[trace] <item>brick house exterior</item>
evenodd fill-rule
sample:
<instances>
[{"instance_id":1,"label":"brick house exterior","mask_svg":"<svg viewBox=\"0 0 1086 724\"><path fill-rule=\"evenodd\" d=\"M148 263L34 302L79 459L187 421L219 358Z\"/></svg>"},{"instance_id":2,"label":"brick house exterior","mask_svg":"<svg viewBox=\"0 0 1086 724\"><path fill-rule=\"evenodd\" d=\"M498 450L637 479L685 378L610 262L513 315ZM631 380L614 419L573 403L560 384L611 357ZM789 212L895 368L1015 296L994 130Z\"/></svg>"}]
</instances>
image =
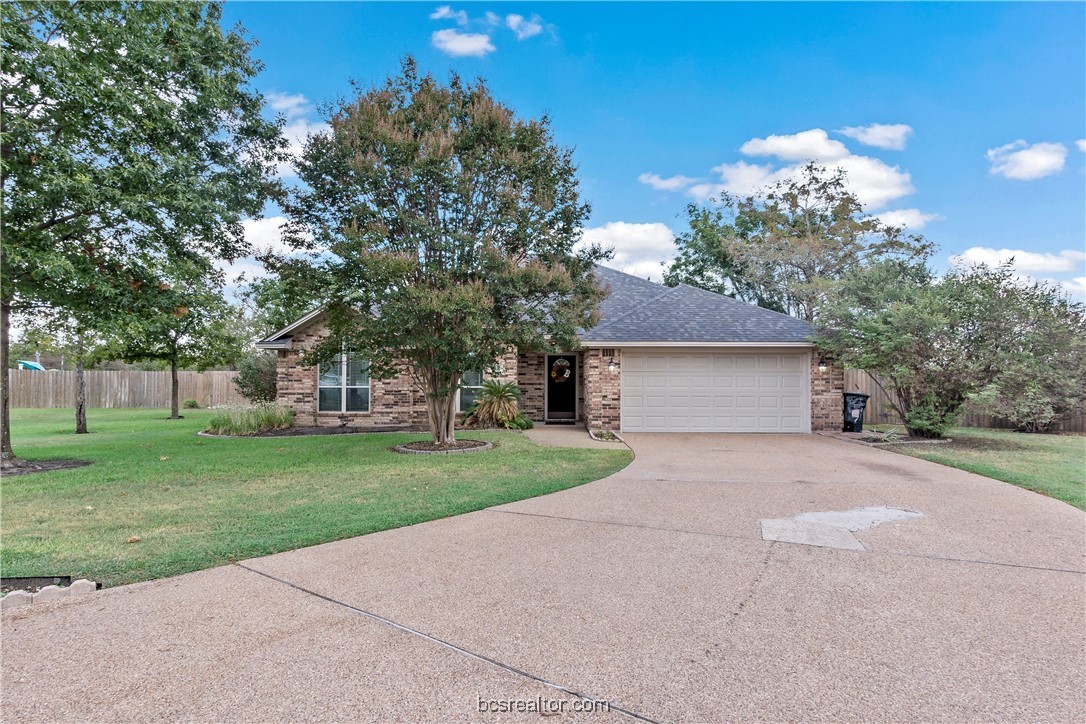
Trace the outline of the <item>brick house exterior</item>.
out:
<instances>
[{"instance_id":1,"label":"brick house exterior","mask_svg":"<svg viewBox=\"0 0 1086 724\"><path fill-rule=\"evenodd\" d=\"M536 422L556 421L553 371L558 364L572 376L573 384L562 389L563 411L561 423L579 421L592 429L618 431L661 431L814 432L842 429L844 371L822 359L808 341L811 329L801 321L690 287L668 288L598 266L597 275L613 292L602 306L602 324L581 334L583 347L554 355L511 351L499 363L499 379L516 383L522 391L522 413ZM368 411L320 411L318 369L303 365L304 355L328 332L319 309L257 344L277 354L278 401L294 410L298 424L375 430L422 429L428 426L425 397L407 373L385 380L368 379ZM664 407L659 415L634 416L636 405L646 400ZM624 408L623 389L640 381L660 387L655 392L629 388ZM634 365L623 380L624 357ZM665 420L655 429L643 420ZM707 421L685 426L684 419ZM624 426L624 411L631 416Z\"/></svg>"}]
</instances>

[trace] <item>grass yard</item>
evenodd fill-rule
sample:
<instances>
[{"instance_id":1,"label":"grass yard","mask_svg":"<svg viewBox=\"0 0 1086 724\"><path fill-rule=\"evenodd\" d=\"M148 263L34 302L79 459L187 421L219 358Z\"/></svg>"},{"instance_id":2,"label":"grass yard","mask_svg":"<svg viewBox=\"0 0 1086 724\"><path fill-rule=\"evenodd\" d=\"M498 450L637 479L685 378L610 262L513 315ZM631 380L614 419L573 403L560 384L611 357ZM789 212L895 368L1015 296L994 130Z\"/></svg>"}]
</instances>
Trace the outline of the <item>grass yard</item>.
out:
<instances>
[{"instance_id":1,"label":"grass yard","mask_svg":"<svg viewBox=\"0 0 1086 724\"><path fill-rule=\"evenodd\" d=\"M1086 511L1086 436L1027 434L1003 430L968 428L955 428L948 435L954 442L943 444L888 445L886 449L965 470L996 479L1061 500Z\"/></svg>"},{"instance_id":2,"label":"grass yard","mask_svg":"<svg viewBox=\"0 0 1086 724\"><path fill-rule=\"evenodd\" d=\"M447 456L400 455L387 450L392 445L426 437L418 434L384 434L281 438L208 439L195 436L211 415L205 410L184 410L185 420L168 421L164 410L90 410L88 435L74 436L72 410L12 410L12 437L16 454L29 459L76 458L94 461L92 465L74 469L4 477L0 497L2 507L0 561L4 576L68 575L92 579L110 586L184 573L234 561L446 517L573 487L609 475L633 460L626 447L609 450L541 447L516 432L471 432L465 436L494 442L496 448L488 452Z\"/></svg>"}]
</instances>

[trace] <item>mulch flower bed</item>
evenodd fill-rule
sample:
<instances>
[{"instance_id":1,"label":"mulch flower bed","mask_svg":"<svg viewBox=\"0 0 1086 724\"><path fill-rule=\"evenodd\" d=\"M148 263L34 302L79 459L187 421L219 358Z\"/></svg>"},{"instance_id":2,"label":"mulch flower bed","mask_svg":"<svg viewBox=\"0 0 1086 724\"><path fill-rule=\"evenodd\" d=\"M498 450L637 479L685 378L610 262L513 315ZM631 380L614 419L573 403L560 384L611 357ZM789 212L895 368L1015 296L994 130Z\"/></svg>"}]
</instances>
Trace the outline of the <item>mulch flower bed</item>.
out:
<instances>
[{"instance_id":1,"label":"mulch flower bed","mask_svg":"<svg viewBox=\"0 0 1086 724\"><path fill-rule=\"evenodd\" d=\"M16 467L4 468L3 475L6 476L23 475L42 472L70 469L86 466L92 464L91 461L72 459L57 459L55 460L33 461L24 461L23 464Z\"/></svg>"},{"instance_id":2,"label":"mulch flower bed","mask_svg":"<svg viewBox=\"0 0 1086 724\"><path fill-rule=\"evenodd\" d=\"M217 435L204 431L199 434L212 437L265 438L289 437L298 436L312 436L377 433L410 432L423 432L422 428L413 429L397 428L366 428L303 426L293 426L288 428L266 431L251 435Z\"/></svg>"},{"instance_id":3,"label":"mulch flower bed","mask_svg":"<svg viewBox=\"0 0 1086 724\"><path fill-rule=\"evenodd\" d=\"M493 447L492 443L476 440L457 440L451 443L445 443L439 444L432 441L418 441L395 446L391 449L396 452L408 454L449 454L464 453L488 450Z\"/></svg>"}]
</instances>

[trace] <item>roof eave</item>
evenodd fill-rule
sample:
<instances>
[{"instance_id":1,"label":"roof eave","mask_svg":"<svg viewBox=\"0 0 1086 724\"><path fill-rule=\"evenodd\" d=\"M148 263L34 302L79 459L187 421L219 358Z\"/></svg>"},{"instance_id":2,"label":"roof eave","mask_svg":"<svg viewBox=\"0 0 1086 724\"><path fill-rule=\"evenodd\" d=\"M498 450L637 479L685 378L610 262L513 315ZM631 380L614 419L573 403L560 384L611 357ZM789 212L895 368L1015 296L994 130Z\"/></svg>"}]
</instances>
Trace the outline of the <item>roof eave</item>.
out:
<instances>
[{"instance_id":1,"label":"roof eave","mask_svg":"<svg viewBox=\"0 0 1086 724\"><path fill-rule=\"evenodd\" d=\"M694 341L672 340L661 341L657 340L582 340L581 345L586 348L605 347L705 347L736 348L750 347L775 348L799 348L808 349L815 346L811 341Z\"/></svg>"},{"instance_id":2,"label":"roof eave","mask_svg":"<svg viewBox=\"0 0 1086 724\"><path fill-rule=\"evenodd\" d=\"M273 350L288 350L293 348L293 343L292 338L288 337L287 338L277 339L261 340L255 343L255 347L258 349Z\"/></svg>"}]
</instances>

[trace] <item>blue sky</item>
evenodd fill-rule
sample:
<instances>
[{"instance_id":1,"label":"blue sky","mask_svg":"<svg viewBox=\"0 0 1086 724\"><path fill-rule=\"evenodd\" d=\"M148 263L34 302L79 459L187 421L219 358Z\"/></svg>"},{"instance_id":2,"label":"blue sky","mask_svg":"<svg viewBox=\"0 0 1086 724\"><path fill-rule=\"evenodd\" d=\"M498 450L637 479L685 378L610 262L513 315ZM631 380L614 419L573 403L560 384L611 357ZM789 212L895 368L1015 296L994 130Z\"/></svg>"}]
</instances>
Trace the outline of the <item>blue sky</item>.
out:
<instances>
[{"instance_id":1,"label":"blue sky","mask_svg":"<svg viewBox=\"0 0 1086 724\"><path fill-rule=\"evenodd\" d=\"M231 3L226 4L226 24L240 22L259 43L255 53L267 66L256 83L286 118L293 139L321 129L320 104L350 91L349 80L379 84L408 53L440 78L450 71L486 79L496 95L524 116L550 115L559 142L575 147L584 196L594 207L585 235L616 247L615 266L659 279L660 262L673 255L672 234L683 231L682 207L720 191L746 192L782 176L809 157L847 168L855 190L872 212L909 225L939 245L940 266L956 255L989 263L1014 252L1021 273L1061 282L1079 295L1086 293L1086 140L1086 4L495 3ZM249 224L252 239L261 245L275 243L276 209L269 209L270 219Z\"/></svg>"}]
</instances>

